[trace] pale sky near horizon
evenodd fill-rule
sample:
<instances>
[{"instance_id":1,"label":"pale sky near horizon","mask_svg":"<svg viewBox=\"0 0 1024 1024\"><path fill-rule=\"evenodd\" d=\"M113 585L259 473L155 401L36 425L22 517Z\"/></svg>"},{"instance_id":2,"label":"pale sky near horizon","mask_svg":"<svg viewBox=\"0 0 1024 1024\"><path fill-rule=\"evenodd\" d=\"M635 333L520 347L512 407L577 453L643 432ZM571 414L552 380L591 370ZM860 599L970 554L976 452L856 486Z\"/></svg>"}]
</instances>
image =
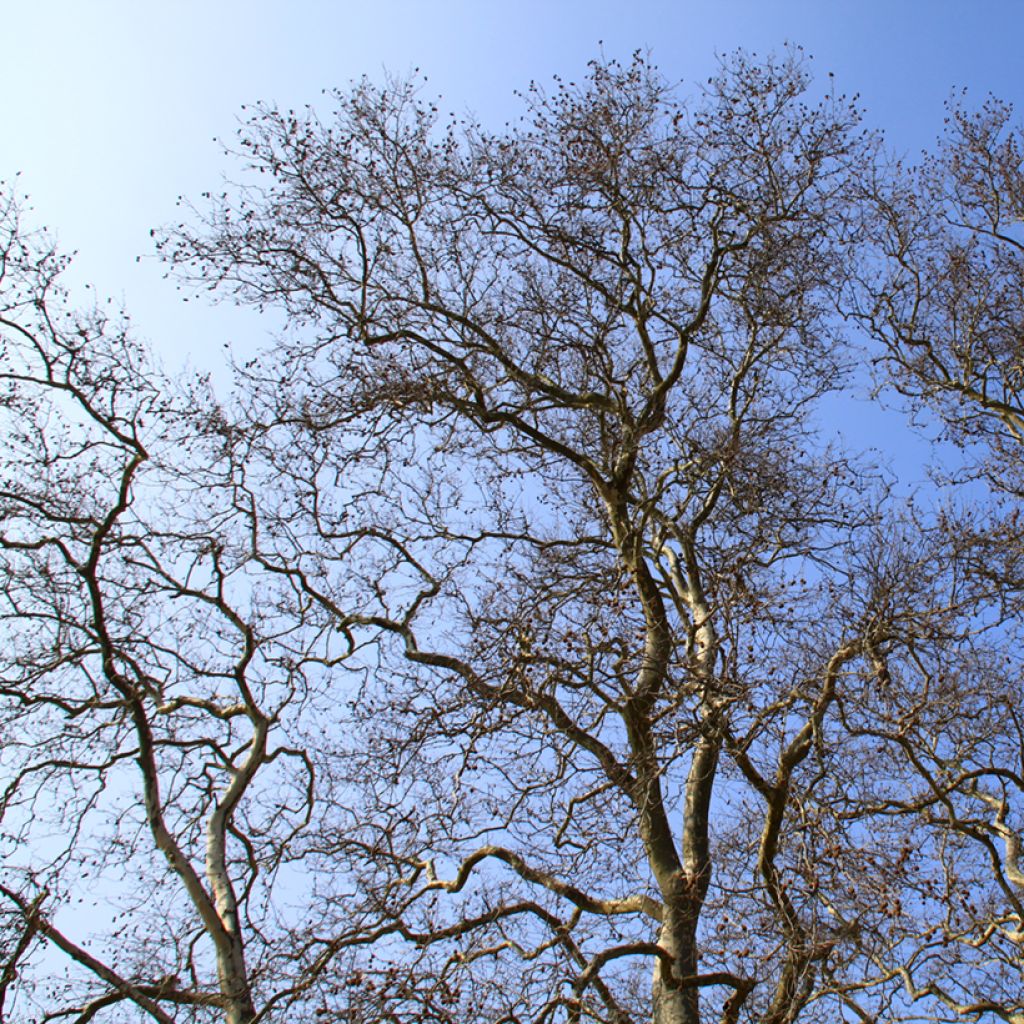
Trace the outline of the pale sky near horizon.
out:
<instances>
[{"instance_id":1,"label":"pale sky near horizon","mask_svg":"<svg viewBox=\"0 0 1024 1024\"><path fill-rule=\"evenodd\" d=\"M471 111L495 127L519 111L513 91L557 74L569 79L583 74L587 60L599 53L622 59L638 48L648 50L667 78L687 84L705 80L719 55L740 47L763 53L795 42L814 57L815 88L827 89L831 71L838 91L860 94L870 126L884 128L893 150L913 156L941 131L943 104L955 87L967 87L974 103L990 92L1024 106L1021 42L1024 38L1024 0L699 0L612 2L608 0L529 0L501 3L484 0L292 0L288 3L232 0L0 0L4 42L0 104L0 180L20 174L18 189L32 197L31 224L50 226L64 249L78 251L73 282L92 281L100 293L124 302L143 336L171 369L187 361L205 370L217 364L224 342L248 346L265 341L269 325L251 314L194 301L185 306L153 255L149 229L176 219L175 197L215 189L233 169L213 137L231 138L243 104L263 100L284 106L325 105L322 92L365 74L373 78L420 68L446 109Z\"/></svg>"}]
</instances>

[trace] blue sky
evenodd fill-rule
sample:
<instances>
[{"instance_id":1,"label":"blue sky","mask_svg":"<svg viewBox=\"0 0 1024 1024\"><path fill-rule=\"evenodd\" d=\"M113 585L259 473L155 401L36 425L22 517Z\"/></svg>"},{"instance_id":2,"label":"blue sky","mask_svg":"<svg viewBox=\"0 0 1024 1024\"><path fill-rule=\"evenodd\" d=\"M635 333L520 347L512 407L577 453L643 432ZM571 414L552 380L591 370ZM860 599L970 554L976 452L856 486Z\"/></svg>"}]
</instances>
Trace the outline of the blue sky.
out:
<instances>
[{"instance_id":1,"label":"blue sky","mask_svg":"<svg viewBox=\"0 0 1024 1024\"><path fill-rule=\"evenodd\" d=\"M265 99L286 106L323 103L322 91L361 76L422 69L448 109L473 111L492 126L517 113L514 90L557 73L571 79L599 52L623 58L636 48L648 49L667 77L698 84L714 67L715 55L740 47L763 53L796 42L814 57L816 84L825 90L831 70L840 91L860 94L871 124L885 129L893 149L911 156L936 137L951 88L965 85L979 102L989 90L1024 107L1020 48L1024 33L1024 0L818 0L679 0L675 2L588 0L493 2L489 0L292 0L288 3L259 0L123 0L7 0L3 14L5 43L0 111L0 179L21 172L20 188L33 198L33 221L51 226L65 249L77 250L75 281L93 281L100 293L124 302L142 334L172 368L187 359L201 368L215 366L225 341L246 347L265 339L268 326L253 314L193 302L185 306L152 254L149 228L175 219L175 197L215 189L231 167L213 137L231 137L242 104Z\"/></svg>"}]
</instances>

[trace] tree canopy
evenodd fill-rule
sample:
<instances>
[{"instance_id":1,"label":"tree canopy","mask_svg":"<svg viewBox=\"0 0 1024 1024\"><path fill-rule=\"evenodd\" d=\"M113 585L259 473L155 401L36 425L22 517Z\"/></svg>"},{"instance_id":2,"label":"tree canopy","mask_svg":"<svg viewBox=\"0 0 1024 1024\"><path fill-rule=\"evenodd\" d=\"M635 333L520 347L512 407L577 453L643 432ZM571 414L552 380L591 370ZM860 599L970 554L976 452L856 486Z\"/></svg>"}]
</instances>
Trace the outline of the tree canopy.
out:
<instances>
[{"instance_id":1,"label":"tree canopy","mask_svg":"<svg viewBox=\"0 0 1024 1024\"><path fill-rule=\"evenodd\" d=\"M0 473L0 563L5 650L0 699L5 788L0 799L0 1012L18 1020L514 1024L1022 1020L1024 732L1020 709L1024 396L1024 137L1004 104L952 109L940 146L916 168L893 162L844 96L815 101L797 50L767 62L736 54L699 94L683 99L646 60L593 62L585 79L525 93L523 119L495 133L467 119L444 120L414 82L361 83L334 95L332 117L257 107L238 135L244 182L195 206L158 244L178 280L286 316L276 344L236 368L232 396L160 373L119 313L78 310L59 282L65 263L45 236L25 229L11 192L0 215L0 407L8 440ZM886 474L821 426L831 397L874 385L960 451L914 499L896 495Z\"/></svg>"}]
</instances>

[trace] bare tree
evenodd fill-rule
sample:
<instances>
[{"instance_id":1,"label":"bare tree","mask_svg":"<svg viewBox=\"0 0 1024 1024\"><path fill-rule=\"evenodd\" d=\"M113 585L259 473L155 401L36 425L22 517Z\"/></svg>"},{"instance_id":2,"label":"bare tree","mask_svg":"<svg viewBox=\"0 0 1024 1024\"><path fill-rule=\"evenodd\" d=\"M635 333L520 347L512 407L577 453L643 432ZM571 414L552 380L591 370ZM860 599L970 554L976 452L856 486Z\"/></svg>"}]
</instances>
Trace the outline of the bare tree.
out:
<instances>
[{"instance_id":1,"label":"bare tree","mask_svg":"<svg viewBox=\"0 0 1024 1024\"><path fill-rule=\"evenodd\" d=\"M445 123L411 84L361 85L337 95L334 121L261 107L240 135L249 184L214 200L161 244L179 274L249 303L283 308L290 323L276 347L239 368L235 399L220 407L200 381L187 388L160 379L116 320L64 314L56 258L6 219L4 403L12 444L2 491L6 628L14 654L5 670L2 712L12 779L4 801L6 911L0 996L42 1019L576 1022L1020 1020L1017 844L1010 790L1022 774L1013 669L1017 624L1005 588L974 568L982 541L950 543L951 509L935 515L895 504L870 469L820 439L818 399L845 384L855 359L836 312L867 275L894 309L906 284L863 261L881 203L893 216L906 191L871 181L877 148L842 97L809 104L805 66L795 54L762 64L737 56L687 105L644 60L593 63L585 81L529 90L524 121L495 135L468 121ZM96 872L95 897L122 915L108 927L69 912ZM30 991L48 948L71 959L68 980ZM878 304L862 314L898 353Z\"/></svg>"},{"instance_id":2,"label":"bare tree","mask_svg":"<svg viewBox=\"0 0 1024 1024\"><path fill-rule=\"evenodd\" d=\"M1013 1021L1024 1019L1020 985L1024 884L1019 855L1024 795L1020 646L1022 577L1021 472L1024 437L1024 173L1024 138L1009 106L991 98L976 113L952 102L937 151L913 169L898 168L872 188L881 254L864 277L858 316L882 345L881 382L905 397L927 431L955 448L958 456L935 467L936 480L957 494L938 522L963 578L981 600L971 625L974 637L984 637L984 646L960 641L956 655L929 666L907 665L903 671L927 684L930 701L919 698L915 712L873 727L873 733L900 749L918 774L918 788L886 802L889 813L916 816L918 846L935 848L943 870L924 895L950 909L931 929L930 953L905 962L899 970L913 998L936 997L955 1014L973 1014Z\"/></svg>"},{"instance_id":3,"label":"bare tree","mask_svg":"<svg viewBox=\"0 0 1024 1024\"><path fill-rule=\"evenodd\" d=\"M813 753L848 675L876 671L867 652L891 642L902 607L891 608L849 567L875 516L857 469L812 440L812 403L841 380L845 355L831 318L860 230L852 169L871 158L871 142L855 136L856 112L836 101L811 110L799 104L806 81L797 62L757 67L741 59L712 82L702 105L688 112L640 59L630 66L595 65L588 83L529 95L527 125L493 137L477 127L438 129L434 111L403 85L339 95L334 123L262 110L242 137L243 150L273 180L214 206L204 232L181 231L166 251L180 268L255 303L279 302L308 332L249 375L264 404L255 420L291 452L299 434L319 438L328 468L335 425L368 415L391 464L401 466L364 506L402 551L412 588L369 613L336 608L343 622L378 630L383 652L397 639L410 669L388 660L379 696L360 707L373 718L372 759L407 790L404 801L372 779L360 847L377 861L383 919L406 922L437 955L417 971L430 993L471 971L480 1004L460 1005L455 1016L630 1019L649 1011L637 972L653 971L654 1019L695 1022L700 1015L792 1021L820 995L821 965L830 957L861 957L841 892L818 896L825 824L809 807L821 772ZM276 556L315 599L331 605L328 577L292 568L304 556L326 565L339 526L315 504L283 518L308 522L309 550ZM317 486L320 476L282 455L294 492Z\"/></svg>"},{"instance_id":4,"label":"bare tree","mask_svg":"<svg viewBox=\"0 0 1024 1024\"><path fill-rule=\"evenodd\" d=\"M215 491L217 452L187 428L162 379L132 340L124 319L100 306L85 315L69 310L59 280L65 264L45 237L22 230L16 196L5 194L0 251L4 455L0 500L5 655L2 688L5 783L2 797L4 934L0 997L10 1020L123 1019L253 1021L253 976L274 978L279 929L266 899L295 834L308 820L313 767L306 752L283 743L282 710L302 698L294 681L303 657L321 642L314 629L306 633L301 610L246 570L245 535L231 532L236 510ZM70 975L57 966L62 955L72 964Z\"/></svg>"}]
</instances>

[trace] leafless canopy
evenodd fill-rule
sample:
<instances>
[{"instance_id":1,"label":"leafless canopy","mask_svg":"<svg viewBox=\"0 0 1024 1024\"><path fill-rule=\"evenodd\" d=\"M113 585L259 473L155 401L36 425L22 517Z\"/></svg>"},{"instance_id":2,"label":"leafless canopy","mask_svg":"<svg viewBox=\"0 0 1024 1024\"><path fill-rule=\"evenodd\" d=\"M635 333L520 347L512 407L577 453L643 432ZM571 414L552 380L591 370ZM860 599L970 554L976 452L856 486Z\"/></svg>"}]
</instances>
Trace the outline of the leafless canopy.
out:
<instances>
[{"instance_id":1,"label":"leafless canopy","mask_svg":"<svg viewBox=\"0 0 1024 1024\"><path fill-rule=\"evenodd\" d=\"M43 237L24 232L9 197L0 237L0 405L9 442L0 478L0 543L5 651L0 710L6 788L0 796L0 1006L19 1020L518 1024L1023 1020L1024 865L1019 864L1024 742L1020 712L1020 476L1024 187L1020 143L1002 106L956 117L948 146L914 174L886 166L846 99L812 100L799 52L763 64L738 55L687 104L644 59L594 62L585 80L527 92L524 119L496 134L439 113L412 83L362 84L336 96L333 120L259 107L239 135L245 183L203 203L160 246L180 278L288 317L278 344L239 368L233 400L219 404L205 384L163 380L116 315L72 312L58 283L62 264ZM970 450L962 472L935 484L933 509L895 501L865 462L823 439L821 400L857 380L864 353L850 341L870 336L877 367Z\"/></svg>"}]
</instances>

